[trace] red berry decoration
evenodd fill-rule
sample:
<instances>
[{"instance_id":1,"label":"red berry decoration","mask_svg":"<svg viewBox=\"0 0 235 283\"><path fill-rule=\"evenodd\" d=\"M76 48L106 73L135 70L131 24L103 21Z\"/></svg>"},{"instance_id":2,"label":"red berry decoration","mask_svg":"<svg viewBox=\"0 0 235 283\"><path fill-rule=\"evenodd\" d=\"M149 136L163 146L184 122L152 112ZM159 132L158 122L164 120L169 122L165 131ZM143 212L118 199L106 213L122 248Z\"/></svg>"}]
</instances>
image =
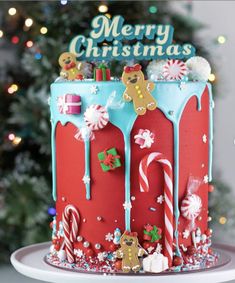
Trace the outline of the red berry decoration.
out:
<instances>
[{"instance_id":1,"label":"red berry decoration","mask_svg":"<svg viewBox=\"0 0 235 283\"><path fill-rule=\"evenodd\" d=\"M208 237L212 235L212 229L210 229L208 228L205 232L206 236L208 236Z\"/></svg>"},{"instance_id":2,"label":"red berry decoration","mask_svg":"<svg viewBox=\"0 0 235 283\"><path fill-rule=\"evenodd\" d=\"M177 256L176 255L173 259L173 266L181 266L183 263L183 259L181 257Z\"/></svg>"},{"instance_id":3,"label":"red berry decoration","mask_svg":"<svg viewBox=\"0 0 235 283\"><path fill-rule=\"evenodd\" d=\"M114 265L115 265L116 270L121 270L122 268L122 260L117 260Z\"/></svg>"},{"instance_id":4,"label":"red berry decoration","mask_svg":"<svg viewBox=\"0 0 235 283\"><path fill-rule=\"evenodd\" d=\"M113 252L117 250L118 246L113 243L112 242L109 246L109 250Z\"/></svg>"},{"instance_id":5,"label":"red berry decoration","mask_svg":"<svg viewBox=\"0 0 235 283\"><path fill-rule=\"evenodd\" d=\"M144 243L143 241L143 248L146 250L151 246L150 243L145 241Z\"/></svg>"},{"instance_id":6,"label":"red berry decoration","mask_svg":"<svg viewBox=\"0 0 235 283\"><path fill-rule=\"evenodd\" d=\"M196 248L194 246L191 246L187 247L187 255L191 256L195 254L196 252Z\"/></svg>"},{"instance_id":7,"label":"red berry decoration","mask_svg":"<svg viewBox=\"0 0 235 283\"><path fill-rule=\"evenodd\" d=\"M211 184L208 185L208 190L209 192L213 192L215 189L215 187Z\"/></svg>"},{"instance_id":8,"label":"red berry decoration","mask_svg":"<svg viewBox=\"0 0 235 283\"><path fill-rule=\"evenodd\" d=\"M88 257L92 257L94 255L94 251L91 249L87 249L85 252L86 256Z\"/></svg>"},{"instance_id":9,"label":"red berry decoration","mask_svg":"<svg viewBox=\"0 0 235 283\"><path fill-rule=\"evenodd\" d=\"M59 251L60 249L60 244L55 244L54 247L56 251Z\"/></svg>"}]
</instances>

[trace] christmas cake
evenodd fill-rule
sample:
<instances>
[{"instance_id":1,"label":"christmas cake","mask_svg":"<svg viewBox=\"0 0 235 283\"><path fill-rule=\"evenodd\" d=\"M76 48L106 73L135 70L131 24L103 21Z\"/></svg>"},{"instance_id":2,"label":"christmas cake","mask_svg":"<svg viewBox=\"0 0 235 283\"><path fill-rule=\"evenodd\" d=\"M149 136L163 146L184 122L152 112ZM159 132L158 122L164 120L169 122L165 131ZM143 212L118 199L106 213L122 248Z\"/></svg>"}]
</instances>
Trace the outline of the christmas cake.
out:
<instances>
[{"instance_id":1,"label":"christmas cake","mask_svg":"<svg viewBox=\"0 0 235 283\"><path fill-rule=\"evenodd\" d=\"M190 44L181 45L173 43L173 28L168 25L127 25L121 16L115 16L111 20L101 14L92 21L92 29L89 39L79 35L72 40L69 51L62 54L59 59L61 70L60 77L51 86L51 95L50 99L53 187L53 197L56 203L56 215L51 223L52 233L52 245L45 261L55 266L83 272L114 273L155 273L169 271L184 271L211 267L216 262L217 256L211 248L212 230L207 226L210 219L208 212L208 193L214 189L210 183L212 179L213 103L211 86L207 81L210 74L210 65L204 58L195 56L195 48ZM119 78L114 78L107 62L111 60L117 60L124 69ZM83 60L94 63L94 79L87 79L87 64ZM149 60L145 75L144 68L137 61ZM143 40L153 41L152 45L144 45ZM135 45L126 45L126 40L134 41Z\"/></svg>"}]
</instances>

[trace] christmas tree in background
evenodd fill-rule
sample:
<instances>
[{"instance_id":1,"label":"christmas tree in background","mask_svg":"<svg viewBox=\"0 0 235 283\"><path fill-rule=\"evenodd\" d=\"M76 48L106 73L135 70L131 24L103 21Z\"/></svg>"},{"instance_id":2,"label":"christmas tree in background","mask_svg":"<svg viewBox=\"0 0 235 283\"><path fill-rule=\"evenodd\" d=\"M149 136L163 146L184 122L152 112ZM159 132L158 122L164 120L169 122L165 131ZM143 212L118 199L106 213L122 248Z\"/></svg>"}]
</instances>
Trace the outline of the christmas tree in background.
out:
<instances>
[{"instance_id":1,"label":"christmas tree in background","mask_svg":"<svg viewBox=\"0 0 235 283\"><path fill-rule=\"evenodd\" d=\"M177 14L168 2L149 1L129 1L124 2L118 1L104 2L70 1L62 0L53 2L48 1L32 2L28 1L16 2L0 2L0 52L3 63L0 67L0 93L1 97L0 110L0 213L0 260L5 260L15 248L35 242L50 240L50 230L49 225L51 218L55 213L54 205L51 196L51 167L50 144L50 119L48 103L48 98L50 94L49 86L59 74L59 69L57 61L60 54L67 50L70 40L76 35L81 34L88 36L92 18L102 12L108 17L121 14L129 24L146 23L171 23L175 28L175 39L178 43L191 42L197 49L197 54L207 57L211 61L205 49L195 38L195 33L203 26L190 17L192 3L188 1L185 5L188 16ZM227 219L233 219L235 213L230 200L230 189L223 184L217 182L215 192L210 196L211 202L212 219L215 223L225 224ZM116 62L112 62L112 75L120 76L122 67ZM211 82L215 79L212 73ZM146 66L147 62L141 62Z\"/></svg>"}]
</instances>

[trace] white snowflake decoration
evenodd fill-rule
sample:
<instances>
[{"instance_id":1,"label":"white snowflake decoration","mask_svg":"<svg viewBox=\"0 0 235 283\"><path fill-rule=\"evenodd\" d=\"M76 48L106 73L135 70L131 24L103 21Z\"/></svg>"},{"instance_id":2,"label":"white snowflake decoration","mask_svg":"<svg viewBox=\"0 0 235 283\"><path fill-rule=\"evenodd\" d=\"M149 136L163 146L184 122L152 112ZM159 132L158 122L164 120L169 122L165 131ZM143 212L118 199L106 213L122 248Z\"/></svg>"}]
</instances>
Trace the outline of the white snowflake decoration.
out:
<instances>
[{"instance_id":1,"label":"white snowflake decoration","mask_svg":"<svg viewBox=\"0 0 235 283\"><path fill-rule=\"evenodd\" d=\"M208 175L205 175L203 179L204 183L207 184L209 180L209 179Z\"/></svg>"},{"instance_id":2,"label":"white snowflake decoration","mask_svg":"<svg viewBox=\"0 0 235 283\"><path fill-rule=\"evenodd\" d=\"M98 253L97 257L100 262L103 262L105 257L104 256L103 252L99 252L101 253Z\"/></svg>"},{"instance_id":3,"label":"white snowflake decoration","mask_svg":"<svg viewBox=\"0 0 235 283\"><path fill-rule=\"evenodd\" d=\"M125 202L123 205L123 206L125 210L133 208L132 207L132 206L131 202Z\"/></svg>"},{"instance_id":4,"label":"white snowflake decoration","mask_svg":"<svg viewBox=\"0 0 235 283\"><path fill-rule=\"evenodd\" d=\"M105 240L110 242L113 241L114 237L115 236L111 233L107 233L105 236Z\"/></svg>"},{"instance_id":5,"label":"white snowflake decoration","mask_svg":"<svg viewBox=\"0 0 235 283\"><path fill-rule=\"evenodd\" d=\"M74 253L77 257L81 258L83 255L83 251L80 249L74 249Z\"/></svg>"},{"instance_id":6,"label":"white snowflake decoration","mask_svg":"<svg viewBox=\"0 0 235 283\"><path fill-rule=\"evenodd\" d=\"M148 253L150 254L154 249L154 247L150 246L151 247L147 248Z\"/></svg>"},{"instance_id":7,"label":"white snowflake decoration","mask_svg":"<svg viewBox=\"0 0 235 283\"><path fill-rule=\"evenodd\" d=\"M207 143L207 135L205 133L202 138L203 142L203 143Z\"/></svg>"},{"instance_id":8,"label":"white snowflake decoration","mask_svg":"<svg viewBox=\"0 0 235 283\"><path fill-rule=\"evenodd\" d=\"M182 234L183 234L183 238L185 239L189 239L188 238L190 235L190 231L186 229L187 230L184 230Z\"/></svg>"},{"instance_id":9,"label":"white snowflake decoration","mask_svg":"<svg viewBox=\"0 0 235 283\"><path fill-rule=\"evenodd\" d=\"M90 182L90 177L88 175L84 175L83 179L82 179L84 183L85 184L89 184Z\"/></svg>"},{"instance_id":10,"label":"white snowflake decoration","mask_svg":"<svg viewBox=\"0 0 235 283\"><path fill-rule=\"evenodd\" d=\"M92 85L90 90L91 92L91 94L95 94L96 95L99 90L98 86L94 85Z\"/></svg>"},{"instance_id":11,"label":"white snowflake decoration","mask_svg":"<svg viewBox=\"0 0 235 283\"><path fill-rule=\"evenodd\" d=\"M156 248L155 251L157 254L160 254L162 250L162 245L159 243L158 243Z\"/></svg>"},{"instance_id":12,"label":"white snowflake decoration","mask_svg":"<svg viewBox=\"0 0 235 283\"><path fill-rule=\"evenodd\" d=\"M165 196L161 195L157 197L157 203L162 204L164 201L164 197Z\"/></svg>"}]
</instances>

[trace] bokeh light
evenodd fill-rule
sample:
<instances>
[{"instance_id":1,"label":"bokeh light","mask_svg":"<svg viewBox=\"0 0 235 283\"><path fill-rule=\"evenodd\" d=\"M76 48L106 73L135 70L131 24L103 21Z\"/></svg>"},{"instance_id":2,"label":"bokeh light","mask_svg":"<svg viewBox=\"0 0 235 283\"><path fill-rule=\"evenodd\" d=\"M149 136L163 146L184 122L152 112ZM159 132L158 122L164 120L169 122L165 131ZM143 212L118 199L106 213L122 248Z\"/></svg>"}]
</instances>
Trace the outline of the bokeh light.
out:
<instances>
[{"instance_id":1,"label":"bokeh light","mask_svg":"<svg viewBox=\"0 0 235 283\"><path fill-rule=\"evenodd\" d=\"M150 6L149 8L149 12L153 14L157 13L157 7L155 6Z\"/></svg>"},{"instance_id":2,"label":"bokeh light","mask_svg":"<svg viewBox=\"0 0 235 283\"><path fill-rule=\"evenodd\" d=\"M223 216L219 218L219 223L222 225L226 224L227 220L227 218Z\"/></svg>"},{"instance_id":3,"label":"bokeh light","mask_svg":"<svg viewBox=\"0 0 235 283\"><path fill-rule=\"evenodd\" d=\"M226 37L222 35L221 35L217 37L217 40L219 44L224 44L226 41Z\"/></svg>"},{"instance_id":4,"label":"bokeh light","mask_svg":"<svg viewBox=\"0 0 235 283\"><path fill-rule=\"evenodd\" d=\"M104 4L103 4L99 6L98 9L98 10L100 13L104 13L108 12L108 6Z\"/></svg>"},{"instance_id":5,"label":"bokeh light","mask_svg":"<svg viewBox=\"0 0 235 283\"><path fill-rule=\"evenodd\" d=\"M209 76L208 80L211 82L214 82L216 78L215 74L211 73Z\"/></svg>"},{"instance_id":6,"label":"bokeh light","mask_svg":"<svg viewBox=\"0 0 235 283\"><path fill-rule=\"evenodd\" d=\"M10 9L9 7L8 14L12 16L16 14L17 12L17 10L13 7L11 7Z\"/></svg>"},{"instance_id":7,"label":"bokeh light","mask_svg":"<svg viewBox=\"0 0 235 283\"><path fill-rule=\"evenodd\" d=\"M33 20L31 18L27 18L25 21L25 26L27 27L31 27L33 24Z\"/></svg>"},{"instance_id":8,"label":"bokeh light","mask_svg":"<svg viewBox=\"0 0 235 283\"><path fill-rule=\"evenodd\" d=\"M48 31L49 30L45 27L41 27L40 32L42 34L46 34Z\"/></svg>"}]
</instances>

